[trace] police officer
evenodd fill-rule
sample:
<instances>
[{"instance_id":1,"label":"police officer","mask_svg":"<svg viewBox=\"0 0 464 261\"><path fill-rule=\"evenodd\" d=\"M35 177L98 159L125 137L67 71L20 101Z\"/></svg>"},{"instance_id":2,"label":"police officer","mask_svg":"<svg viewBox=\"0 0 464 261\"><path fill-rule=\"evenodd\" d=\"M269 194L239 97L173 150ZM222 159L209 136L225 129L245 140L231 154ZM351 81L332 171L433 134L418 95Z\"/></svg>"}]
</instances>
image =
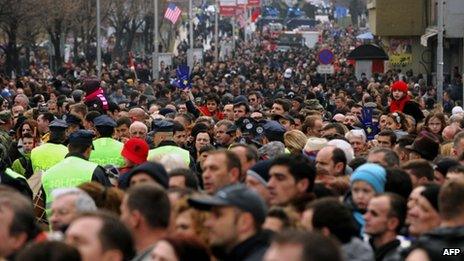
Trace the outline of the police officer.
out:
<instances>
[{"instance_id":1,"label":"police officer","mask_svg":"<svg viewBox=\"0 0 464 261\"><path fill-rule=\"evenodd\" d=\"M116 126L116 122L113 119L106 115L102 115L97 117L93 121L94 125L97 131L98 137L97 139L93 141L94 149L90 157L89 161L94 162L102 166L109 165L113 165L119 168L120 167L124 166L124 158L120 155L124 144L112 138Z\"/></svg>"},{"instance_id":2,"label":"police officer","mask_svg":"<svg viewBox=\"0 0 464 261\"><path fill-rule=\"evenodd\" d=\"M173 139L174 125L172 122L165 120L157 120L153 122L153 130L154 132L153 141L155 148L149 151L148 159L150 160L153 158L159 159L166 155L173 154L180 155L186 164L187 165L194 169L195 162L191 157L189 151L181 148L175 143Z\"/></svg>"},{"instance_id":3,"label":"police officer","mask_svg":"<svg viewBox=\"0 0 464 261\"><path fill-rule=\"evenodd\" d=\"M35 148L31 151L31 157L32 165L34 173L41 171L45 171L64 159L68 152L68 148L65 146L63 144L66 138L65 133L66 129L68 126L64 120L56 119L51 122L49 126L50 132L50 138L48 142L39 146Z\"/></svg>"},{"instance_id":4,"label":"police officer","mask_svg":"<svg viewBox=\"0 0 464 261\"><path fill-rule=\"evenodd\" d=\"M96 181L105 186L112 186L102 167L95 163L88 161L93 148L92 141L94 136L92 132L84 130L79 130L70 134L68 148L69 152L65 159L60 162L45 172L42 177L42 184L45 195L46 208L49 209L53 199L51 194L54 189L61 188L75 187L85 182Z\"/></svg>"}]
</instances>

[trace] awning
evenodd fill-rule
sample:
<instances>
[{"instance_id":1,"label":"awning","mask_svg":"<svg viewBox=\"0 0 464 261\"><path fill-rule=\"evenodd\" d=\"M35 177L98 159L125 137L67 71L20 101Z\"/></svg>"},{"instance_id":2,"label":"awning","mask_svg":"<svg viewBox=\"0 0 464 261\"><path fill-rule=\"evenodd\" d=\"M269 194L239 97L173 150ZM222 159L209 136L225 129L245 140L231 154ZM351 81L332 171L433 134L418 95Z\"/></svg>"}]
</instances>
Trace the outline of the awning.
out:
<instances>
[{"instance_id":1,"label":"awning","mask_svg":"<svg viewBox=\"0 0 464 261\"><path fill-rule=\"evenodd\" d=\"M424 45L422 46L427 47L428 45L428 39L438 34L438 30L435 28L426 28L425 34L421 36L421 45Z\"/></svg>"},{"instance_id":2,"label":"awning","mask_svg":"<svg viewBox=\"0 0 464 261\"><path fill-rule=\"evenodd\" d=\"M389 58L388 56L382 48L376 45L372 44L366 44L359 46L352 51L348 54L347 59L352 60L388 60Z\"/></svg>"}]
</instances>

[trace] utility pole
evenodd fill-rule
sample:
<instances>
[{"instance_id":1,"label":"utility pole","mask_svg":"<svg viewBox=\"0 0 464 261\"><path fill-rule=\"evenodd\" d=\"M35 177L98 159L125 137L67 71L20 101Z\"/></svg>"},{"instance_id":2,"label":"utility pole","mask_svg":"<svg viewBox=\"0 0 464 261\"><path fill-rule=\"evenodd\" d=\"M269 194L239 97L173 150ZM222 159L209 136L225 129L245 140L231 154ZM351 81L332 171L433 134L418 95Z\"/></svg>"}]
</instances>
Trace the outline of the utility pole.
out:
<instances>
[{"instance_id":1,"label":"utility pole","mask_svg":"<svg viewBox=\"0 0 464 261\"><path fill-rule=\"evenodd\" d=\"M437 80L437 101L440 106L443 106L443 81L444 83L443 70L444 63L443 58L443 48L444 26L444 0L438 0L437 3L438 4L437 9L437 25L438 29L437 44L437 59L436 70L437 76L436 74Z\"/></svg>"},{"instance_id":2,"label":"utility pole","mask_svg":"<svg viewBox=\"0 0 464 261\"><path fill-rule=\"evenodd\" d=\"M215 29L214 27L215 33L215 37L214 41L215 45L214 55L215 59L215 62L218 62L219 52L219 42L218 40L219 28L218 24L219 20L219 0L216 0L215 15Z\"/></svg>"},{"instance_id":3,"label":"utility pole","mask_svg":"<svg viewBox=\"0 0 464 261\"><path fill-rule=\"evenodd\" d=\"M153 74L152 76L153 80L158 80L159 76L159 65L158 58L159 38L158 40L159 35L158 14L158 0L154 0L154 47L152 61L152 70Z\"/></svg>"},{"instance_id":4,"label":"utility pole","mask_svg":"<svg viewBox=\"0 0 464 261\"><path fill-rule=\"evenodd\" d=\"M102 65L101 56L101 27L100 22L101 24L100 5L100 0L96 0L97 10L96 18L97 20L97 42L96 40L97 48L97 76L100 80L101 76Z\"/></svg>"}]
</instances>

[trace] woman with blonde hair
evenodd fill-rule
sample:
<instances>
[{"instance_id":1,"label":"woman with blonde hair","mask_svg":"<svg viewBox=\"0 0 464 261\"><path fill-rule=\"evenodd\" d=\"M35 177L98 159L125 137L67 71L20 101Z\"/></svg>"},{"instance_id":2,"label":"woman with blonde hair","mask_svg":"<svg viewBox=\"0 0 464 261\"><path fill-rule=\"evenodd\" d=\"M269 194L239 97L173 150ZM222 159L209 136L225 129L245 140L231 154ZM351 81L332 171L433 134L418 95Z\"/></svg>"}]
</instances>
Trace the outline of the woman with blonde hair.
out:
<instances>
[{"instance_id":1,"label":"woman with blonde hair","mask_svg":"<svg viewBox=\"0 0 464 261\"><path fill-rule=\"evenodd\" d=\"M287 131L284 135L284 143L286 147L290 152L290 153L295 155L297 154L301 154L303 149L306 145L307 139L306 135L302 132L298 130L290 130L292 131Z\"/></svg>"}]
</instances>

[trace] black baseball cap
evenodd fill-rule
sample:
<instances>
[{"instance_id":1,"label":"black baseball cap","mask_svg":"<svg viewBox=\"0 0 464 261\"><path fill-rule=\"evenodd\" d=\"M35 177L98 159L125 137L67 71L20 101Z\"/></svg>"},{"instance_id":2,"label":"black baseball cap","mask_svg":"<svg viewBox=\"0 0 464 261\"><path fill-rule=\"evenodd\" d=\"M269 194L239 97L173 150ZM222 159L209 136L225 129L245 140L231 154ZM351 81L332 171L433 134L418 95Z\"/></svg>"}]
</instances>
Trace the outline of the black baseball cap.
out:
<instances>
[{"instance_id":1,"label":"black baseball cap","mask_svg":"<svg viewBox=\"0 0 464 261\"><path fill-rule=\"evenodd\" d=\"M189 204L193 207L202 210L210 210L214 207L222 207L229 206L236 207L241 210L249 213L253 216L256 223L259 224L263 224L266 218L267 208L263 199L255 192L242 184L238 184L225 187L220 190L213 196L194 196L188 199Z\"/></svg>"}]
</instances>

